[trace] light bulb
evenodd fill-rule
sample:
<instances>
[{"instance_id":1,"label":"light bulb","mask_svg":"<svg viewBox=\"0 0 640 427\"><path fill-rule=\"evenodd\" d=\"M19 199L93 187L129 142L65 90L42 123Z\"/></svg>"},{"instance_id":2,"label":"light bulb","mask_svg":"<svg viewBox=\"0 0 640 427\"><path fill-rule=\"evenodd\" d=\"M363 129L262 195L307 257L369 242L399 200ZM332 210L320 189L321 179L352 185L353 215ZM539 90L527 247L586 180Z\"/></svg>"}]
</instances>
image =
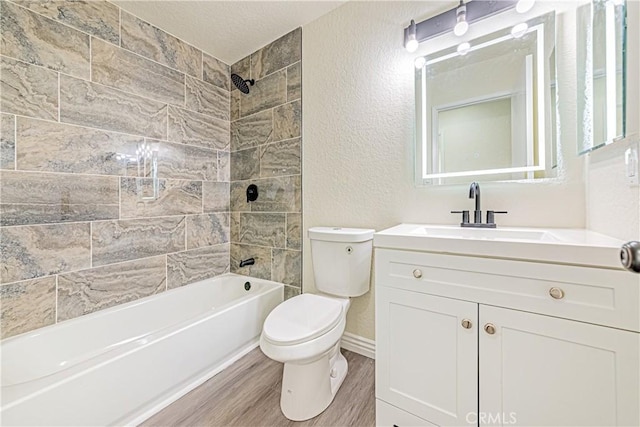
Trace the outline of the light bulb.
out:
<instances>
[{"instance_id":1,"label":"light bulb","mask_svg":"<svg viewBox=\"0 0 640 427\"><path fill-rule=\"evenodd\" d=\"M418 43L414 36L413 40L412 38L411 40L410 35L405 45L406 50L409 52L414 52L416 51L418 47Z\"/></svg>"},{"instance_id":2,"label":"light bulb","mask_svg":"<svg viewBox=\"0 0 640 427\"><path fill-rule=\"evenodd\" d=\"M417 70L423 68L426 63L426 61L425 57L419 57L415 59L414 64Z\"/></svg>"},{"instance_id":3,"label":"light bulb","mask_svg":"<svg viewBox=\"0 0 640 427\"><path fill-rule=\"evenodd\" d=\"M415 52L417 49L419 44L416 37L416 25L414 20L412 19L408 28L407 34L405 42L405 47L408 52Z\"/></svg>"},{"instance_id":4,"label":"light bulb","mask_svg":"<svg viewBox=\"0 0 640 427\"><path fill-rule=\"evenodd\" d=\"M511 35L515 38L519 38L523 36L527 31L528 27L528 24L523 22L523 23L516 24L512 29L511 31Z\"/></svg>"},{"instance_id":5,"label":"light bulb","mask_svg":"<svg viewBox=\"0 0 640 427\"><path fill-rule=\"evenodd\" d=\"M463 21L458 22L455 26L453 31L456 36L460 36L464 35L467 31L469 26L467 22L463 20Z\"/></svg>"},{"instance_id":6,"label":"light bulb","mask_svg":"<svg viewBox=\"0 0 640 427\"><path fill-rule=\"evenodd\" d=\"M460 5L456 10L456 24L454 27L453 31L456 36L460 36L464 35L467 31L469 26L466 20L466 7L462 0L461 0Z\"/></svg>"},{"instance_id":7,"label":"light bulb","mask_svg":"<svg viewBox=\"0 0 640 427\"><path fill-rule=\"evenodd\" d=\"M462 56L466 55L470 49L471 46L470 45L468 42L464 42L457 46L457 52Z\"/></svg>"},{"instance_id":8,"label":"light bulb","mask_svg":"<svg viewBox=\"0 0 640 427\"><path fill-rule=\"evenodd\" d=\"M534 7L535 0L519 0L517 4L516 5L516 11L519 13L525 13L532 9L533 5Z\"/></svg>"}]
</instances>

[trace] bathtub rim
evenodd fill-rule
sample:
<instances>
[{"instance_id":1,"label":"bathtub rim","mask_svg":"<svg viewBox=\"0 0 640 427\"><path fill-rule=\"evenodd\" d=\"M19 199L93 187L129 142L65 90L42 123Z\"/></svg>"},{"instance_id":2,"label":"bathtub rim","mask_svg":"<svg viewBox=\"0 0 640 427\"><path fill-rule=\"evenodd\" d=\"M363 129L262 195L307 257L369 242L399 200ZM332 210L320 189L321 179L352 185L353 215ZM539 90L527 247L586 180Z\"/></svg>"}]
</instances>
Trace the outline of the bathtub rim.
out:
<instances>
[{"instance_id":1,"label":"bathtub rim","mask_svg":"<svg viewBox=\"0 0 640 427\"><path fill-rule=\"evenodd\" d=\"M278 282L230 273L220 275L133 301L61 322L11 337L1 341L2 345L11 340L36 336L45 329L49 330L61 325L69 326L91 318L105 316L132 307L143 304L156 297L168 295L172 291L180 291L185 292L189 286L231 277L269 285L256 292L233 299L224 304L202 312L178 322L126 340L113 347L98 353L69 366L30 380L4 385L0 383L0 390L4 391L26 389L22 395L7 402L4 398L0 402L0 412L10 408L35 395L46 392L51 388L70 381L86 372L98 369L112 360L120 358L137 351L143 346L168 338L188 328L201 323L218 314L232 309L243 302L251 301L280 288L284 291L284 284ZM39 383L44 383L32 390Z\"/></svg>"},{"instance_id":2,"label":"bathtub rim","mask_svg":"<svg viewBox=\"0 0 640 427\"><path fill-rule=\"evenodd\" d=\"M230 277L240 277L245 278L249 281L256 281L267 284L279 286L284 284L279 282L227 272L222 274L174 288L168 289L164 291L124 303L78 316L73 318L64 320L39 328L8 337L0 340L0 346L11 343L21 338L25 338L33 336L37 336L42 333L58 327L70 325L77 321L100 317L132 307L143 304L147 301L155 297L160 297L181 291L191 286L198 285L204 282ZM221 309L229 303L216 307ZM141 337L131 338L131 341Z\"/></svg>"}]
</instances>

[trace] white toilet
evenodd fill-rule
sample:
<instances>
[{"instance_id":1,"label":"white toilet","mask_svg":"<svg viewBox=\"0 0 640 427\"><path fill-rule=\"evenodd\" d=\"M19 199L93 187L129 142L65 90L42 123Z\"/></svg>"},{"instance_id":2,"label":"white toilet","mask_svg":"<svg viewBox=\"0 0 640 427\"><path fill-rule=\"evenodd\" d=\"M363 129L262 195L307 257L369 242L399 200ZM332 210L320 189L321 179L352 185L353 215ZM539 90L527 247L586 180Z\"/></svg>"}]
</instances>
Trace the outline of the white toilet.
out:
<instances>
[{"instance_id":1,"label":"white toilet","mask_svg":"<svg viewBox=\"0 0 640 427\"><path fill-rule=\"evenodd\" d=\"M329 406L347 374L347 361L340 351L340 340L345 328L347 311L350 305L349 297L361 296L369 290L371 265L373 230L348 228L315 227L309 229L315 285L321 294L301 294L280 304L270 313L265 321L260 341L260 346L264 354L274 360L284 363L284 368L281 397L281 408L284 415L293 421L303 421L317 416Z\"/></svg>"}]
</instances>

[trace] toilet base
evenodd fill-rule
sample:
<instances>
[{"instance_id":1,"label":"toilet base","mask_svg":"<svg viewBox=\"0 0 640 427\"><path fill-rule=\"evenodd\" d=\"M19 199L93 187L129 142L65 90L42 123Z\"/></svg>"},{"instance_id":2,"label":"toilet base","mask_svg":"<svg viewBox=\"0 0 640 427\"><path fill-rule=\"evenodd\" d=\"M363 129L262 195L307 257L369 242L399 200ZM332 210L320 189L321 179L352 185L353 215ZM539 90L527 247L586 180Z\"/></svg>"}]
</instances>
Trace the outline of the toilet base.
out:
<instances>
[{"instance_id":1,"label":"toilet base","mask_svg":"<svg viewBox=\"0 0 640 427\"><path fill-rule=\"evenodd\" d=\"M346 376L348 369L348 364L345 357L340 353L339 344L318 358L306 363L285 363L284 368L281 397L281 410L288 419L295 421L303 421L315 417L324 411L331 403Z\"/></svg>"}]
</instances>

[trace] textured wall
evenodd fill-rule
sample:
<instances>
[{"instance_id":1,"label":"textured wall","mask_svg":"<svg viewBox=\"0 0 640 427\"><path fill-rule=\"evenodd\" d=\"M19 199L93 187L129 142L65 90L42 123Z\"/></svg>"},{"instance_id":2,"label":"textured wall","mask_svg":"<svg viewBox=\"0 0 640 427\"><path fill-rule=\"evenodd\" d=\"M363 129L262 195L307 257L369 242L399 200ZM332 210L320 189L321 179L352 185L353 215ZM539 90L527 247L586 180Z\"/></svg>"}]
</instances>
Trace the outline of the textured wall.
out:
<instances>
[{"instance_id":1,"label":"textured wall","mask_svg":"<svg viewBox=\"0 0 640 427\"><path fill-rule=\"evenodd\" d=\"M627 89L626 96L627 108L626 113L627 139L597 150L588 155L587 215L589 228L602 233L624 240L640 240L640 186L629 186L625 173L624 152L631 142L635 141L636 147L640 136L640 82L638 78L640 71L640 1L629 1L627 5Z\"/></svg>"},{"instance_id":2,"label":"textured wall","mask_svg":"<svg viewBox=\"0 0 640 427\"><path fill-rule=\"evenodd\" d=\"M468 184L419 188L414 186L414 73L413 58L418 54L409 54L402 47L402 31L411 19L421 20L455 6L456 2L394 2L350 2L304 27L303 54L304 117L303 122L305 142L303 155L304 229L319 225L375 228L379 230L404 222L455 224L460 220L448 211L471 208L473 202L468 199ZM583 170L583 159L576 156L575 125L575 43L571 14L558 17L559 32L557 61L561 78L559 90L563 98L560 111L562 123L562 173L559 179L534 183L482 183L482 209L508 210L510 214L500 216L499 224L512 226L585 227L585 204ZM369 338L374 338L374 289L367 294L354 300L348 315L347 331ZM304 275L305 292L314 290L310 254L305 238Z\"/></svg>"},{"instance_id":3,"label":"textured wall","mask_svg":"<svg viewBox=\"0 0 640 427\"><path fill-rule=\"evenodd\" d=\"M232 65L231 72L256 81L247 95L234 88L231 92L231 230L231 271L285 283L285 298L299 294L301 290L301 161L302 138L301 125L302 117L301 56L302 30L298 28ZM259 195L256 201L247 203L246 189L249 184L257 184ZM240 259L255 258L255 265L239 268Z\"/></svg>"},{"instance_id":4,"label":"textured wall","mask_svg":"<svg viewBox=\"0 0 640 427\"><path fill-rule=\"evenodd\" d=\"M0 1L1 26L0 187L0 292L2 337L6 337L197 281L229 271L229 143L230 67L203 52L107 2L22 1L18 3ZM139 150L157 151L158 198L151 200L150 159L138 156Z\"/></svg>"}]
</instances>

